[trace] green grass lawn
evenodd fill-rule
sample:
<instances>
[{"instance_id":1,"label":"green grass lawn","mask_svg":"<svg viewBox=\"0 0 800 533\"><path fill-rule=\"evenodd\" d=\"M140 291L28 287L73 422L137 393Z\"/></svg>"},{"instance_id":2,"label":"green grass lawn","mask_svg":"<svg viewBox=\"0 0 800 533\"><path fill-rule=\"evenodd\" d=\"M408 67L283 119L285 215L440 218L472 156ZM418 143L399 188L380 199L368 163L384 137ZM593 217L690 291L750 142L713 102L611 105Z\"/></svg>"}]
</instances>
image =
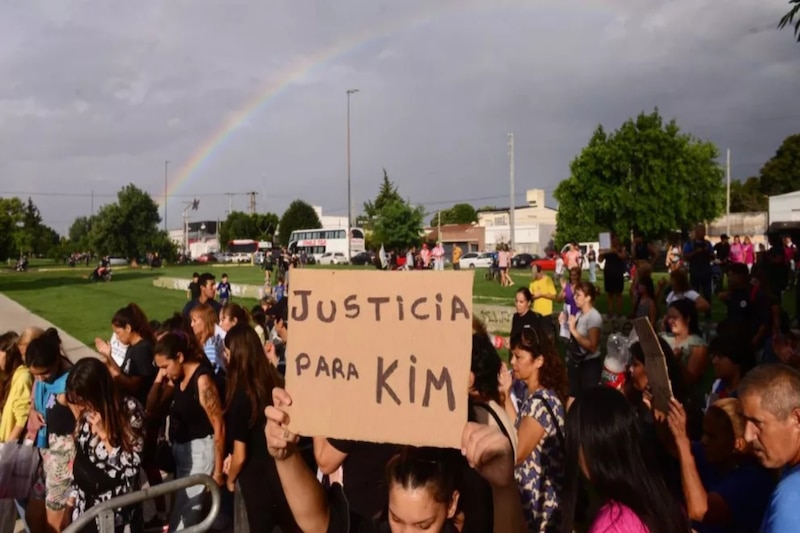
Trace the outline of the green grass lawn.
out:
<instances>
[{"instance_id":1,"label":"green grass lawn","mask_svg":"<svg viewBox=\"0 0 800 533\"><path fill-rule=\"evenodd\" d=\"M228 265L220 266L172 266L156 270L144 269L115 268L113 281L109 283L89 283L87 279L91 269L79 267L69 268L62 264L42 264L26 273L17 273L10 270L0 270L0 291L42 317L50 321L85 343L91 344L96 336L109 336L111 316L120 308L133 301L140 305L151 319L162 320L182 308L186 301L185 292L153 287L153 278L163 276L189 279L193 271L211 271L220 279L223 272L228 273L231 282L261 285L264 279L264 272L257 267ZM506 288L485 279L485 269L476 269L473 293L475 303L513 306L515 290L528 284L531 278L528 270L512 271L512 277L516 283L515 287ZM713 313L714 322L725 315L723 304L715 299ZM601 293L597 303L598 310L606 312L606 297ZM624 305L627 313L631 305L626 291ZM238 300L249 307L256 304L256 300ZM335 267L367 270L372 267L350 267ZM388 279L397 274L386 273ZM602 288L602 277L598 283Z\"/></svg>"}]
</instances>

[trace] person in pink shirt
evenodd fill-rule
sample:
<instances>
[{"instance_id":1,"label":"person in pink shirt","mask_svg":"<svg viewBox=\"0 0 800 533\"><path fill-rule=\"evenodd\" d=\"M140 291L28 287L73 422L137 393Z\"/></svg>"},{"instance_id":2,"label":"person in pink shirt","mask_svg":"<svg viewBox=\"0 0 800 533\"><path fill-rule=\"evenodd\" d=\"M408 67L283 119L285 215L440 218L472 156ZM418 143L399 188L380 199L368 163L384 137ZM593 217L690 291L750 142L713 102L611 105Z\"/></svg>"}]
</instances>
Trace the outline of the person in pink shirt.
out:
<instances>
[{"instance_id":1,"label":"person in pink shirt","mask_svg":"<svg viewBox=\"0 0 800 533\"><path fill-rule=\"evenodd\" d=\"M434 269L438 271L444 270L444 258L445 252L441 242L439 240L433 250L432 254L434 261Z\"/></svg>"},{"instance_id":2,"label":"person in pink shirt","mask_svg":"<svg viewBox=\"0 0 800 533\"><path fill-rule=\"evenodd\" d=\"M755 253L753 245L749 236L745 236L743 246L742 244L744 262L748 267L749 270L752 271L752 267L755 262Z\"/></svg>"},{"instance_id":3,"label":"person in pink shirt","mask_svg":"<svg viewBox=\"0 0 800 533\"><path fill-rule=\"evenodd\" d=\"M423 244L423 246L420 252L420 257L423 263L423 267L427 269L430 265L431 253L428 248L427 244Z\"/></svg>"},{"instance_id":4,"label":"person in pink shirt","mask_svg":"<svg viewBox=\"0 0 800 533\"><path fill-rule=\"evenodd\" d=\"M589 529L589 533L687 533L691 530L689 520L669 490L658 470L652 450L643 445L642 431L636 415L625 396L614 388L599 386L588 390L573 403L567 415L566 428L566 469L561 511L563 519L561 531L574 531L581 474L603 502Z\"/></svg>"},{"instance_id":5,"label":"person in pink shirt","mask_svg":"<svg viewBox=\"0 0 800 533\"><path fill-rule=\"evenodd\" d=\"M744 263L744 249L739 235L735 235L732 244L731 244L729 256L731 263Z\"/></svg>"}]
</instances>

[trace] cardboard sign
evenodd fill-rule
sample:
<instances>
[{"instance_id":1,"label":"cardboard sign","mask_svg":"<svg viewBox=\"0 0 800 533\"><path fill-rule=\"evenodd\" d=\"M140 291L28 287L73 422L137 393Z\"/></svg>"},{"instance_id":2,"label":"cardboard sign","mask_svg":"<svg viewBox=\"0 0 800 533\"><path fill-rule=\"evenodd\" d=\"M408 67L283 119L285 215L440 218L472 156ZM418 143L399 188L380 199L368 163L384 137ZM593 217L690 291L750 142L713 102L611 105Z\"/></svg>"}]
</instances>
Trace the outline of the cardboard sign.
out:
<instances>
[{"instance_id":1,"label":"cardboard sign","mask_svg":"<svg viewBox=\"0 0 800 533\"><path fill-rule=\"evenodd\" d=\"M666 361L659 339L647 317L642 317L634 320L633 325L645 358L645 368L651 393L653 397L652 402L655 409L664 413L669 413L669 406L672 395L672 390L667 368Z\"/></svg>"},{"instance_id":2,"label":"cardboard sign","mask_svg":"<svg viewBox=\"0 0 800 533\"><path fill-rule=\"evenodd\" d=\"M610 232L603 232L598 235L599 246L598 244L600 250L607 250L611 248L611 241Z\"/></svg>"},{"instance_id":3,"label":"cardboard sign","mask_svg":"<svg viewBox=\"0 0 800 533\"><path fill-rule=\"evenodd\" d=\"M288 295L290 332L286 356L286 387L293 400L290 412L292 430L304 435L377 442L458 448L467 418L468 385L471 357L473 273L468 272L395 272L307 269L294 269Z\"/></svg>"}]
</instances>

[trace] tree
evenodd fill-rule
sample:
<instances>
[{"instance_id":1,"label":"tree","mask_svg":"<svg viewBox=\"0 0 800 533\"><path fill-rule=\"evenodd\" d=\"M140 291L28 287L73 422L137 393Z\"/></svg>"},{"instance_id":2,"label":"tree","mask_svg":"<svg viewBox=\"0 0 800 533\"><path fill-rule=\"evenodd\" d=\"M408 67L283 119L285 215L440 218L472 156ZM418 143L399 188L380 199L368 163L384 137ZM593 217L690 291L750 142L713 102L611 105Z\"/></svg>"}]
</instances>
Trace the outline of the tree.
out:
<instances>
[{"instance_id":1,"label":"tree","mask_svg":"<svg viewBox=\"0 0 800 533\"><path fill-rule=\"evenodd\" d=\"M457 203L453 207L441 211L441 224L470 224L477 221L477 213L475 209L472 205L465 203ZM439 224L439 213L437 213L431 218L430 225L435 226Z\"/></svg>"},{"instance_id":2,"label":"tree","mask_svg":"<svg viewBox=\"0 0 800 533\"><path fill-rule=\"evenodd\" d=\"M373 238L376 245L382 244L387 250L395 249L399 250L418 245L421 239L424 211L422 207L414 207L402 200L396 200L384 205L376 217Z\"/></svg>"},{"instance_id":3,"label":"tree","mask_svg":"<svg viewBox=\"0 0 800 533\"><path fill-rule=\"evenodd\" d=\"M305 202L299 199L293 201L288 207L281 217L279 224L279 241L282 246L287 246L292 232L301 229L317 229L323 227L316 212L312 206Z\"/></svg>"},{"instance_id":4,"label":"tree","mask_svg":"<svg viewBox=\"0 0 800 533\"><path fill-rule=\"evenodd\" d=\"M652 114L641 113L636 119L629 119L615 132L607 134L601 125L597 127L587 145L570 164L571 176L559 184L554 194L559 203L557 219L557 243L560 248L565 242L595 240L599 232L611 230L624 236L634 229L654 238L676 229L687 229L695 223L711 220L722 212L724 203L723 171L717 161L719 153L715 145L682 133L674 120L664 124L657 108Z\"/></svg>"},{"instance_id":5,"label":"tree","mask_svg":"<svg viewBox=\"0 0 800 533\"><path fill-rule=\"evenodd\" d=\"M773 157L760 169L761 187L761 192L769 196L800 190L800 134L795 134L785 138Z\"/></svg>"},{"instance_id":6,"label":"tree","mask_svg":"<svg viewBox=\"0 0 800 533\"><path fill-rule=\"evenodd\" d=\"M234 239L271 240L277 228L279 221L278 216L273 213L254 214L250 215L243 212L235 211L229 214L225 221L221 224L219 232L221 243L227 243Z\"/></svg>"},{"instance_id":7,"label":"tree","mask_svg":"<svg viewBox=\"0 0 800 533\"><path fill-rule=\"evenodd\" d=\"M90 231L92 222L90 217L81 216L76 218L71 225L68 231L68 237L71 242L76 244L85 243Z\"/></svg>"},{"instance_id":8,"label":"tree","mask_svg":"<svg viewBox=\"0 0 800 533\"><path fill-rule=\"evenodd\" d=\"M761 192L761 182L758 177L752 176L743 181L732 181L730 195L730 210L732 213L751 212L762 212L768 210L768 197Z\"/></svg>"},{"instance_id":9,"label":"tree","mask_svg":"<svg viewBox=\"0 0 800 533\"><path fill-rule=\"evenodd\" d=\"M781 19L777 28L782 29L786 26L790 26L794 23L794 34L798 42L800 42L800 0L789 0L788 4L795 4Z\"/></svg>"},{"instance_id":10,"label":"tree","mask_svg":"<svg viewBox=\"0 0 800 533\"><path fill-rule=\"evenodd\" d=\"M364 216L360 222L363 227L372 229L380 212L388 205L397 201L404 201L397 191L396 185L390 181L385 167L383 170L383 179L377 196L374 201L368 201L364 203Z\"/></svg>"},{"instance_id":11,"label":"tree","mask_svg":"<svg viewBox=\"0 0 800 533\"><path fill-rule=\"evenodd\" d=\"M19 255L19 251L16 245L16 234L18 227L23 221L23 211L24 207L19 198L0 198L0 258L5 259L17 257Z\"/></svg>"},{"instance_id":12,"label":"tree","mask_svg":"<svg viewBox=\"0 0 800 533\"><path fill-rule=\"evenodd\" d=\"M169 258L174 255L175 249L166 232L158 229L161 219L158 206L148 194L131 184L121 189L117 196L117 202L103 206L93 219L88 238L93 250L101 254L120 256L130 259L143 257L149 252L158 252L162 257Z\"/></svg>"}]
</instances>

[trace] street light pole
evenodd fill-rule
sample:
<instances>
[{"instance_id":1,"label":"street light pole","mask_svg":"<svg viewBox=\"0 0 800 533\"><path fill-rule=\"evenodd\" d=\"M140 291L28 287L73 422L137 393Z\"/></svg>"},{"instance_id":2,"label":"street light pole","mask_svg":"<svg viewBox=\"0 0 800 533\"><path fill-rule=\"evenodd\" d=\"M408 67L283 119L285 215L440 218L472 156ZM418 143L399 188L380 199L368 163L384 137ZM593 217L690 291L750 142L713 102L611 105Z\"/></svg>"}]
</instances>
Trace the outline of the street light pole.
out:
<instances>
[{"instance_id":1,"label":"street light pole","mask_svg":"<svg viewBox=\"0 0 800 533\"><path fill-rule=\"evenodd\" d=\"M351 257L351 239L352 211L351 186L351 154L350 131L350 96L358 92L358 89L349 89L346 91L347 97L347 193L348 211L347 234L347 260L350 261Z\"/></svg>"}]
</instances>

